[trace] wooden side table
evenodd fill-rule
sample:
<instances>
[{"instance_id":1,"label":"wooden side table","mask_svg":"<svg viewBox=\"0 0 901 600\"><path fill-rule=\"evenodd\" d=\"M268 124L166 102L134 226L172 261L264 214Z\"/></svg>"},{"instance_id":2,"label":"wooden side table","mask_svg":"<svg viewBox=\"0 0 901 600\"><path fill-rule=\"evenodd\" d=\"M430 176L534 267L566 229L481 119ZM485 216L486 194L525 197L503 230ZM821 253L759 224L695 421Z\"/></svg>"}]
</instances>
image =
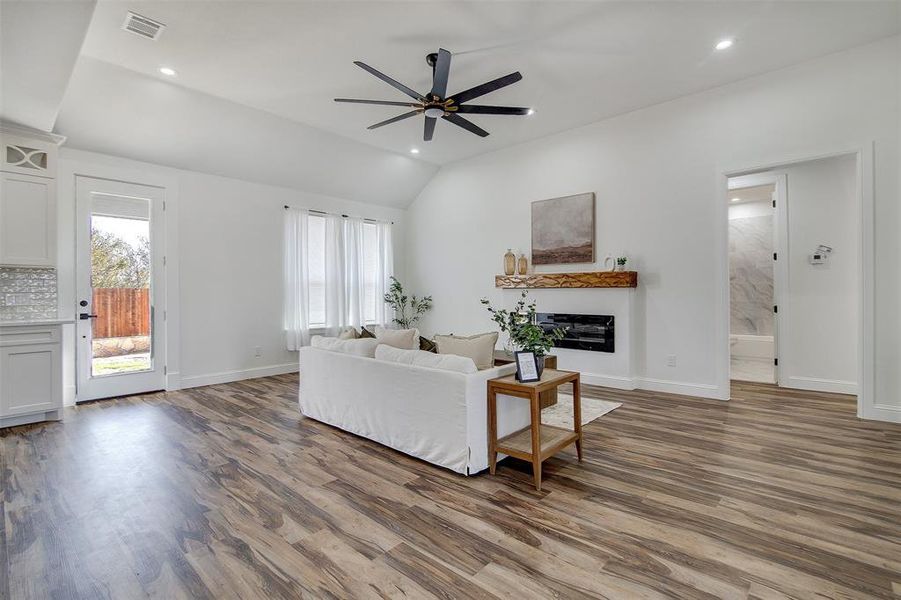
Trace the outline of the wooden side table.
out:
<instances>
[{"instance_id":1,"label":"wooden side table","mask_svg":"<svg viewBox=\"0 0 901 600\"><path fill-rule=\"evenodd\" d=\"M540 394L540 408L544 409L557 403L557 389L553 388L545 391ZM512 363L515 362L513 354L500 350L495 350L494 355L494 362L495 366ZM557 369L557 356L550 354L545 356L545 368L553 369Z\"/></svg>"},{"instance_id":2,"label":"wooden side table","mask_svg":"<svg viewBox=\"0 0 901 600\"><path fill-rule=\"evenodd\" d=\"M489 380L487 384L488 409L489 463L490 474L495 474L498 452L520 459L531 461L536 490L541 490L541 463L570 444L575 443L578 459L582 461L582 438L580 388L580 376L579 372L561 371L545 368L540 381L525 383L516 380L515 375ZM567 383L573 383L573 407L574 419L573 430L541 424L540 396L542 392L556 388ZM531 407L531 425L497 440L497 397L498 393L530 400Z\"/></svg>"}]
</instances>

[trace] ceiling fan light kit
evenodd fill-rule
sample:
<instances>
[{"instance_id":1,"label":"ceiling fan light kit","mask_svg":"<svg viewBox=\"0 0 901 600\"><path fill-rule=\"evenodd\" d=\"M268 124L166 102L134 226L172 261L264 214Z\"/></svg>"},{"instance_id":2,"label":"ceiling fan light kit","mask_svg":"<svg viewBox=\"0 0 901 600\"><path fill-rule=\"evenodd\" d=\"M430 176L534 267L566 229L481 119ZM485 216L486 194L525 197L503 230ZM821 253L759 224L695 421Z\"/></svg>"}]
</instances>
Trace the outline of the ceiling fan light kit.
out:
<instances>
[{"instance_id":1,"label":"ceiling fan light kit","mask_svg":"<svg viewBox=\"0 0 901 600\"><path fill-rule=\"evenodd\" d=\"M367 129L374 129L412 117L424 115L424 141L432 141L438 117L481 137L487 137L489 133L460 114L506 115L528 115L534 112L530 108L501 106L472 105L464 103L515 83L523 78L518 71L450 96L446 96L451 57L451 53L443 48L426 56L426 62L433 70L433 84L429 93L423 95L360 61L354 61L356 65L412 98L413 102L336 98L335 102L407 107L410 111L372 125Z\"/></svg>"}]
</instances>

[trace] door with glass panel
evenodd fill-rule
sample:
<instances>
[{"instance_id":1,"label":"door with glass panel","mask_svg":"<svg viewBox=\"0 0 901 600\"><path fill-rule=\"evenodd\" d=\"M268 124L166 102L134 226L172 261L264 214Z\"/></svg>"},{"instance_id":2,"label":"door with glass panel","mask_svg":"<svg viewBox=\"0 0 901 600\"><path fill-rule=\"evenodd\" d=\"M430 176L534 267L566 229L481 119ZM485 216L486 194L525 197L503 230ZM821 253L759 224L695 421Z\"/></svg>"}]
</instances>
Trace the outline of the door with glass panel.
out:
<instances>
[{"instance_id":1,"label":"door with glass panel","mask_svg":"<svg viewBox=\"0 0 901 600\"><path fill-rule=\"evenodd\" d=\"M164 324L165 262L163 254L164 190L156 187L79 176L76 180L76 267L77 401L85 401L165 389L165 328Z\"/></svg>"}]
</instances>

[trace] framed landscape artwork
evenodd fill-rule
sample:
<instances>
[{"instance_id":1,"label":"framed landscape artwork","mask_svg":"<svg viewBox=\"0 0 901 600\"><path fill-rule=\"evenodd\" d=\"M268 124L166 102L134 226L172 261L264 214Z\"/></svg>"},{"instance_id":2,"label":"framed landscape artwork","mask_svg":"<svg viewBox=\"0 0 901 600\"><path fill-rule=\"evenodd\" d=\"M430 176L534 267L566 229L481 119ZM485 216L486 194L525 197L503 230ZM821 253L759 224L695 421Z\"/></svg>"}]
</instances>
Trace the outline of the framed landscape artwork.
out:
<instances>
[{"instance_id":1,"label":"framed landscape artwork","mask_svg":"<svg viewBox=\"0 0 901 600\"><path fill-rule=\"evenodd\" d=\"M595 193L584 193L575 195L533 202L531 209L532 241L532 265L542 265L577 263L590 263L595 261Z\"/></svg>"}]
</instances>

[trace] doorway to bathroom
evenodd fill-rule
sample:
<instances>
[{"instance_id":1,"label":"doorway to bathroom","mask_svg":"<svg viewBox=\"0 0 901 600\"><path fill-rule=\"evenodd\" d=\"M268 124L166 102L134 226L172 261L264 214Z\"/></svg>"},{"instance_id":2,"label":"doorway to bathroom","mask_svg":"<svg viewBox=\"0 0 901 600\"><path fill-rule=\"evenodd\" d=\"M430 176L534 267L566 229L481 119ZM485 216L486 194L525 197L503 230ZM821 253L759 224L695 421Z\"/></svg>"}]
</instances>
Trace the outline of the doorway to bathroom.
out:
<instances>
[{"instance_id":1,"label":"doorway to bathroom","mask_svg":"<svg viewBox=\"0 0 901 600\"><path fill-rule=\"evenodd\" d=\"M859 155L850 153L792 163L764 171L728 177L727 206L729 246L729 311L730 379L777 384L781 387L855 395L859 390L862 355L861 293L863 282L861 185Z\"/></svg>"},{"instance_id":2,"label":"doorway to bathroom","mask_svg":"<svg viewBox=\"0 0 901 600\"><path fill-rule=\"evenodd\" d=\"M776 219L776 205L777 175L772 172L729 178L728 211L730 306L730 371L732 380L777 383L775 297Z\"/></svg>"}]
</instances>

